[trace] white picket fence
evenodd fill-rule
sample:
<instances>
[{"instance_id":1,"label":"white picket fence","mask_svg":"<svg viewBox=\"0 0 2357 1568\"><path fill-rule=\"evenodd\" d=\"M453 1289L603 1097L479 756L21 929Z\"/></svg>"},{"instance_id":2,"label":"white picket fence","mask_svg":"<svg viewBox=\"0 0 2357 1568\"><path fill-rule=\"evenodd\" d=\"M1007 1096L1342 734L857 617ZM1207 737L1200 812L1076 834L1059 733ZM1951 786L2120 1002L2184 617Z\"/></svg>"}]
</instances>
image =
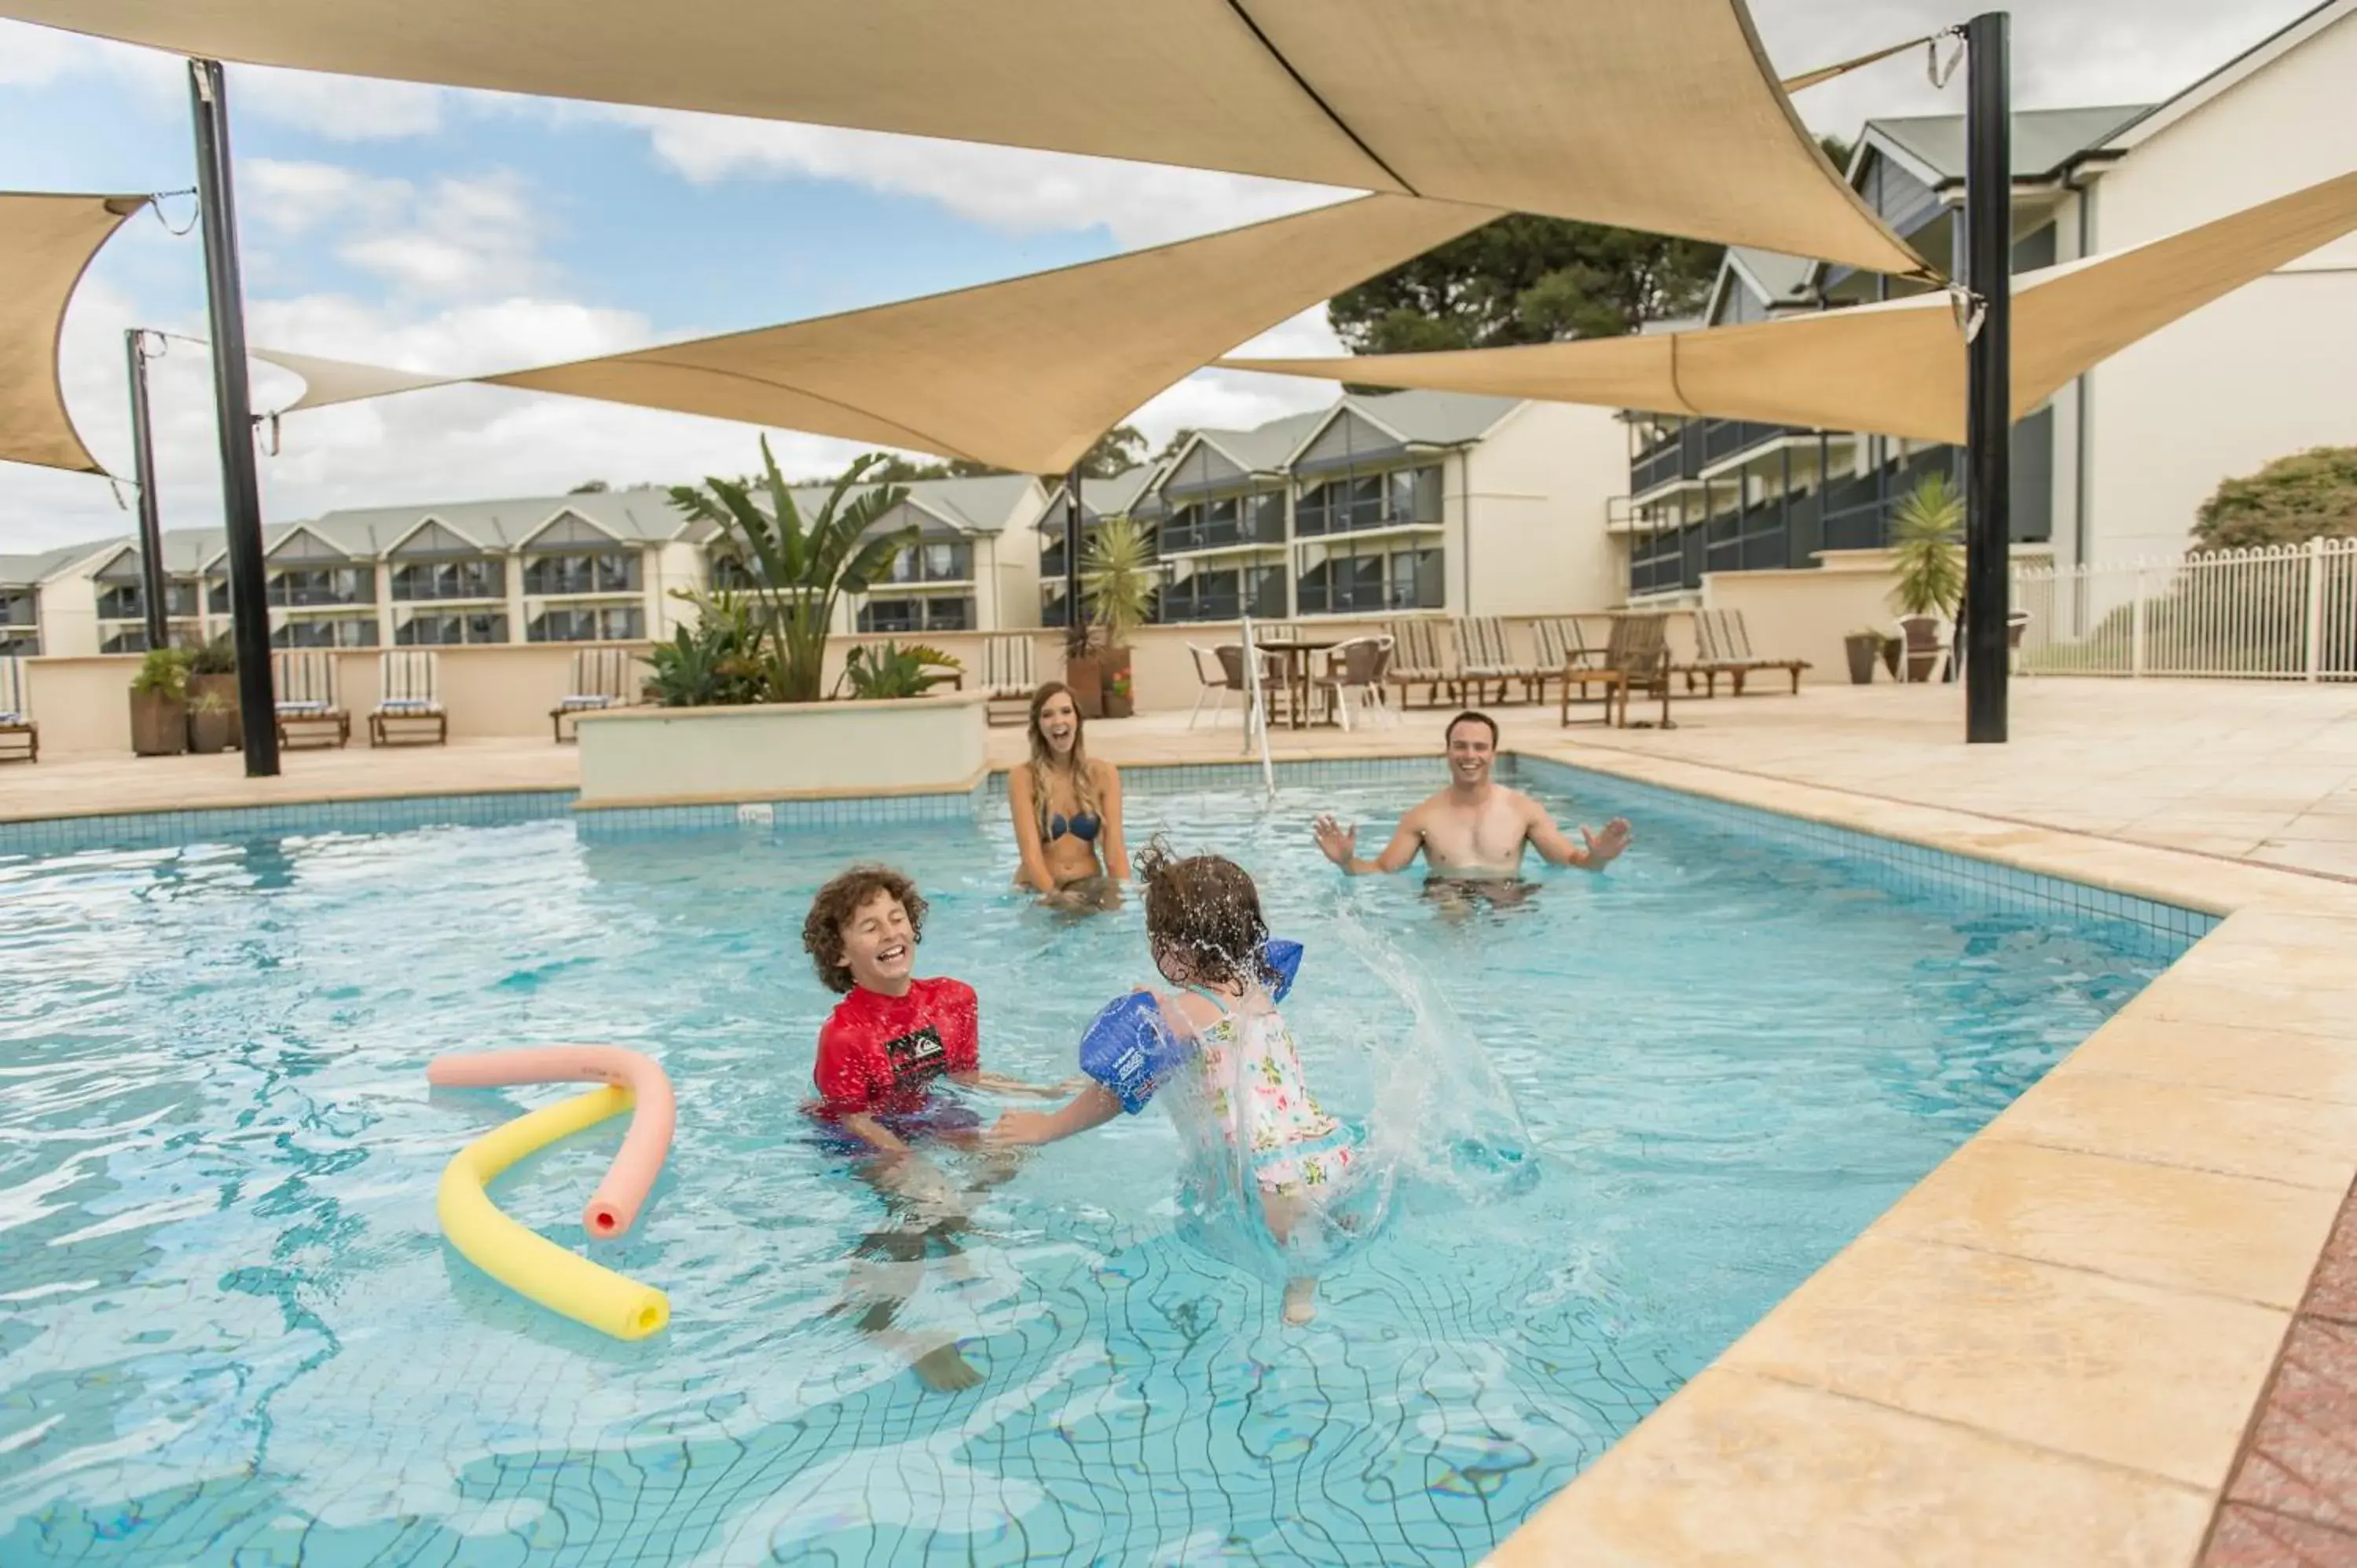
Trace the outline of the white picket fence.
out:
<instances>
[{"instance_id":1,"label":"white picket fence","mask_svg":"<svg viewBox=\"0 0 2357 1568\"><path fill-rule=\"evenodd\" d=\"M2012 608L2029 615L2018 667L2029 673L2323 681L2357 679L2357 538L2315 539L2304 544L2196 553L2171 560L2016 569L2012 584Z\"/></svg>"}]
</instances>

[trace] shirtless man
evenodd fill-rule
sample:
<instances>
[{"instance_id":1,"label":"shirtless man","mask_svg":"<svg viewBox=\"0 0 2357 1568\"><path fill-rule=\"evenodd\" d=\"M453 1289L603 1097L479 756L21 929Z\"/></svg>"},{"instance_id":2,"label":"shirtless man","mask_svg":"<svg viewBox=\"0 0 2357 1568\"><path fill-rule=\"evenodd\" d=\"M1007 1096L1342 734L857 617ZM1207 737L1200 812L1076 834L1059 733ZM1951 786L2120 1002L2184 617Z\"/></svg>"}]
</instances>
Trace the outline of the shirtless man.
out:
<instances>
[{"instance_id":1,"label":"shirtless man","mask_svg":"<svg viewBox=\"0 0 2357 1568\"><path fill-rule=\"evenodd\" d=\"M1411 865L1421 852L1427 865L1427 889L1459 904L1475 896L1497 903L1519 902L1530 888L1519 879L1525 844L1548 864L1598 870L1618 857L1631 843L1630 823L1615 817L1598 832L1581 827L1582 843L1573 843L1535 800L1492 781L1498 733L1495 722L1479 712L1466 712L1451 721L1445 732L1452 784L1405 814L1388 845L1372 861L1356 857L1355 827L1343 828L1328 813L1313 824L1318 845L1327 857L1351 875L1399 872Z\"/></svg>"}]
</instances>

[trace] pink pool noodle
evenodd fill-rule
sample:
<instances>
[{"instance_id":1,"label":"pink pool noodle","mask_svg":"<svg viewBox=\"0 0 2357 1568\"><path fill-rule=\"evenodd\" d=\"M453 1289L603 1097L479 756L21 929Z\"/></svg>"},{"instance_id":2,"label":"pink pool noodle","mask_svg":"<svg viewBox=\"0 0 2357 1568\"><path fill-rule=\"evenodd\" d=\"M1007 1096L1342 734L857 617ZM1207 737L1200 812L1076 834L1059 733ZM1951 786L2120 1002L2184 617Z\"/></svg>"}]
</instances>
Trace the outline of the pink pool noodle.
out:
<instances>
[{"instance_id":1,"label":"pink pool noodle","mask_svg":"<svg viewBox=\"0 0 2357 1568\"><path fill-rule=\"evenodd\" d=\"M667 1156L675 1124L675 1103L672 1087L660 1066L641 1053L609 1046L569 1045L439 1058L428 1064L428 1082L440 1087L501 1087L525 1083L595 1081L625 1088L634 1096L633 1114L619 1151L584 1209L584 1226L594 1239L617 1239L630 1228Z\"/></svg>"}]
</instances>

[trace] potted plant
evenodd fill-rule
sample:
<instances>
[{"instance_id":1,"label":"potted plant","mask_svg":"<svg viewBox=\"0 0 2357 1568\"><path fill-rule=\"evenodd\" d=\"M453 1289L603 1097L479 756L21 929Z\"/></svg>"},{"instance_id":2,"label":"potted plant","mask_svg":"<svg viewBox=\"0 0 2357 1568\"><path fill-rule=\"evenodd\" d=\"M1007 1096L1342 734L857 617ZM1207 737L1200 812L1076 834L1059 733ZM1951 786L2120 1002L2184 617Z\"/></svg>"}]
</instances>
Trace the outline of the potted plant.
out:
<instances>
[{"instance_id":1,"label":"potted plant","mask_svg":"<svg viewBox=\"0 0 2357 1568\"><path fill-rule=\"evenodd\" d=\"M192 714L207 693L217 694L227 715L226 747L241 747L243 742L237 677L238 662L232 633L226 630L210 640L198 644L189 650L188 667L188 693Z\"/></svg>"},{"instance_id":2,"label":"potted plant","mask_svg":"<svg viewBox=\"0 0 2357 1568\"><path fill-rule=\"evenodd\" d=\"M1129 639L1150 618L1153 594L1150 555L1144 531L1128 517L1114 517L1102 523L1088 542L1083 560L1082 586L1089 607L1092 631L1094 680L1103 717L1128 717L1135 712Z\"/></svg>"},{"instance_id":3,"label":"potted plant","mask_svg":"<svg viewBox=\"0 0 2357 1568\"><path fill-rule=\"evenodd\" d=\"M1944 472L1926 474L1900 503L1893 515L1893 564L1898 580L1889 600L1900 614L1907 657L1907 679L1910 682L1927 681L1940 653L1939 622L1952 614L1963 593L1964 570L1960 537L1965 504Z\"/></svg>"},{"instance_id":4,"label":"potted plant","mask_svg":"<svg viewBox=\"0 0 2357 1568\"><path fill-rule=\"evenodd\" d=\"M1882 652L1887 639L1878 628L1863 628L1847 634L1844 640L1849 675L1853 684L1867 684L1871 682L1876 661Z\"/></svg>"},{"instance_id":5,"label":"potted plant","mask_svg":"<svg viewBox=\"0 0 2357 1568\"><path fill-rule=\"evenodd\" d=\"M231 727L237 716L235 706L216 690L195 692L188 701L188 749L193 753L202 755L219 754L230 746Z\"/></svg>"},{"instance_id":6,"label":"potted plant","mask_svg":"<svg viewBox=\"0 0 2357 1568\"><path fill-rule=\"evenodd\" d=\"M1889 676L1895 682L1899 679L1900 671L1900 660L1903 645L1900 637L1879 633L1881 661Z\"/></svg>"},{"instance_id":7,"label":"potted plant","mask_svg":"<svg viewBox=\"0 0 2357 1568\"><path fill-rule=\"evenodd\" d=\"M739 546L761 612L757 628L769 690L761 700L791 704L823 701L823 670L828 639L841 595L864 593L919 536L914 525L870 537L871 529L906 497L905 488L882 484L852 496L868 470L887 459L879 453L864 454L834 480L816 515L805 520L763 436L760 443L768 510L756 504L748 484L709 478L704 489L682 486L671 489L671 503L690 518L716 526Z\"/></svg>"},{"instance_id":8,"label":"potted plant","mask_svg":"<svg viewBox=\"0 0 2357 1568\"><path fill-rule=\"evenodd\" d=\"M187 750L187 703L188 652L183 649L170 647L148 650L130 688L132 740L135 754L141 756L177 756Z\"/></svg>"}]
</instances>

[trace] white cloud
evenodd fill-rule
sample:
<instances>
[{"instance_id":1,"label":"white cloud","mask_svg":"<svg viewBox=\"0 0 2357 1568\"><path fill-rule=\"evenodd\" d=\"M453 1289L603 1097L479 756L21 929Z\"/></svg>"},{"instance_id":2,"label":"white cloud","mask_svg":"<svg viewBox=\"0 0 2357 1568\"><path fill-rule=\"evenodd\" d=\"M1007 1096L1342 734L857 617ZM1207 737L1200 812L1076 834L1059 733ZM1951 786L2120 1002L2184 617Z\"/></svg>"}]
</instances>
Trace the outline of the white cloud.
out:
<instances>
[{"instance_id":1,"label":"white cloud","mask_svg":"<svg viewBox=\"0 0 2357 1568\"><path fill-rule=\"evenodd\" d=\"M586 118L613 121L644 129L658 157L685 178L705 185L729 179L797 177L850 181L877 190L931 199L959 216L1014 233L1104 227L1123 248L1134 248L1200 234L1320 206L1353 194L1328 188L1106 159L900 135L623 106L567 105L556 116L558 123Z\"/></svg>"},{"instance_id":2,"label":"white cloud","mask_svg":"<svg viewBox=\"0 0 2357 1568\"><path fill-rule=\"evenodd\" d=\"M375 177L337 164L259 158L242 159L239 174L240 211L284 232L300 233L321 225L361 224L382 225L401 221L416 197L414 188L404 179Z\"/></svg>"},{"instance_id":3,"label":"white cloud","mask_svg":"<svg viewBox=\"0 0 2357 1568\"><path fill-rule=\"evenodd\" d=\"M390 140L432 134L443 128L445 104L451 95L447 89L408 82L330 75L269 68L240 67L231 86L232 108L339 142Z\"/></svg>"},{"instance_id":4,"label":"white cloud","mask_svg":"<svg viewBox=\"0 0 2357 1568\"><path fill-rule=\"evenodd\" d=\"M1340 395L1340 388L1329 382L1211 369L1201 371L1153 399L1128 419L1147 436L1151 449L1157 450L1178 429L1246 429L1270 420L1329 405ZM1236 354L1277 358L1312 358L1344 352L1320 306L1301 313L1233 350Z\"/></svg>"},{"instance_id":5,"label":"white cloud","mask_svg":"<svg viewBox=\"0 0 2357 1568\"><path fill-rule=\"evenodd\" d=\"M97 68L102 59L102 45L78 35L17 22L0 20L0 84L15 86L42 86L67 75Z\"/></svg>"}]
</instances>

